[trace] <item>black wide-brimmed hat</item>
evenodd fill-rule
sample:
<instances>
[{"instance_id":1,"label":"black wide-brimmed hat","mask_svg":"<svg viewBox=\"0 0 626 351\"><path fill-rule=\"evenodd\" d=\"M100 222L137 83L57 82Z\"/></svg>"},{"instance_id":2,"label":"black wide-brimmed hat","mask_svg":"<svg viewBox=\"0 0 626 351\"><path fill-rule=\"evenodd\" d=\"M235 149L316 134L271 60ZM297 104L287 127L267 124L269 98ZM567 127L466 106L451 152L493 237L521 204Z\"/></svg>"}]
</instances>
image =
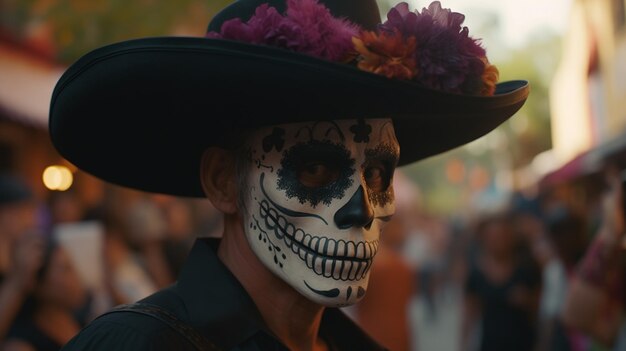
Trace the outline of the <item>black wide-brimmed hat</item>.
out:
<instances>
[{"instance_id":1,"label":"black wide-brimmed hat","mask_svg":"<svg viewBox=\"0 0 626 351\"><path fill-rule=\"evenodd\" d=\"M392 118L401 148L401 166L460 146L488 133L514 114L525 102L529 89L526 81L510 81L497 84L493 96L480 96L433 89L415 81L395 79L359 69L353 64L331 61L278 47L223 39L200 37L160 37L133 40L102 47L83 56L64 73L53 93L50 115L50 133L53 144L64 157L81 169L109 182L146 191L183 196L203 197L199 178L201 153L208 147L228 145L230 137L247 128L324 119ZM375 0L319 0L336 18L345 18L363 29L374 30L381 21ZM251 18L259 6L265 3L281 12L286 8L286 0L238 0L215 17L209 26L209 31L219 31L223 23L235 18L245 21Z\"/></svg>"}]
</instances>

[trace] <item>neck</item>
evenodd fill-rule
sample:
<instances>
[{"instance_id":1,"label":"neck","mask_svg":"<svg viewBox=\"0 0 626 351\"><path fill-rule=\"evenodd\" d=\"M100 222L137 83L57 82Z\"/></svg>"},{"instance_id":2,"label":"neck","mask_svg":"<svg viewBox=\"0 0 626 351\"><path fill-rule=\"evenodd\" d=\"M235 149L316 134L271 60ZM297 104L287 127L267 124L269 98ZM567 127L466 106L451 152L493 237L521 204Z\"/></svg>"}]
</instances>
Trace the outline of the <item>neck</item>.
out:
<instances>
[{"instance_id":1,"label":"neck","mask_svg":"<svg viewBox=\"0 0 626 351\"><path fill-rule=\"evenodd\" d=\"M224 222L224 234L218 252L218 256L239 281L255 303L267 326L281 342L291 350L317 350L322 348L323 343L318 337L318 333L324 308L308 300L265 267L250 247L244 233L240 217L235 213L234 215L225 215Z\"/></svg>"}]
</instances>

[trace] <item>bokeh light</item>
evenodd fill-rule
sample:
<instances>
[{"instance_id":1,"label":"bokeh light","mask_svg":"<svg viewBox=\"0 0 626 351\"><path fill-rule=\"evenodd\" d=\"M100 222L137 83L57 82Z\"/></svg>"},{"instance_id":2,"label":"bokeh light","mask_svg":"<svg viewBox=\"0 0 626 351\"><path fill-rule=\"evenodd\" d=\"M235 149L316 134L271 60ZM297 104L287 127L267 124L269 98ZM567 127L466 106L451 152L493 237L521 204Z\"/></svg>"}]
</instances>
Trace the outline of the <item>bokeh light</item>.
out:
<instances>
[{"instance_id":1,"label":"bokeh light","mask_svg":"<svg viewBox=\"0 0 626 351\"><path fill-rule=\"evenodd\" d=\"M73 182L73 176L71 171L66 167L57 165L53 165L46 168L43 173L42 178L44 184L49 190L64 191L68 190L71 186Z\"/></svg>"}]
</instances>

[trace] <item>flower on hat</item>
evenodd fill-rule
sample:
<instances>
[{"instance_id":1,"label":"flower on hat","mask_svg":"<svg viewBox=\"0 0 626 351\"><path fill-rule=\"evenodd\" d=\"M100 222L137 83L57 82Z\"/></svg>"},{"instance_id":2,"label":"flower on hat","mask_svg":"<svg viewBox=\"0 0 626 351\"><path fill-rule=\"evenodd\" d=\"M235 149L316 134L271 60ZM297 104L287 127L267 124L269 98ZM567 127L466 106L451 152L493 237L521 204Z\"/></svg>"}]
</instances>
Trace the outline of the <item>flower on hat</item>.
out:
<instances>
[{"instance_id":1,"label":"flower on hat","mask_svg":"<svg viewBox=\"0 0 626 351\"><path fill-rule=\"evenodd\" d=\"M496 66L490 64L486 57L483 57L482 60L485 66L483 74L481 77L483 83L483 87L480 95L487 96L492 96L495 92L496 84L499 78L499 72Z\"/></svg>"},{"instance_id":2,"label":"flower on hat","mask_svg":"<svg viewBox=\"0 0 626 351\"><path fill-rule=\"evenodd\" d=\"M223 23L220 33L212 32L206 35L211 38L222 38L278 47L337 62L354 61L359 69L395 79L410 80L428 88L453 93L488 96L494 94L499 74L497 68L488 61L485 50L476 39L469 36L469 29L463 25L465 15L441 7L440 1L435 1L421 11L410 11L408 4L404 2L398 4L388 12L386 21L380 25L376 31L364 31L347 20L333 17L328 9L316 0L287 0L287 9L283 15L267 4L260 5L253 16L245 23L237 18Z\"/></svg>"},{"instance_id":3,"label":"flower on hat","mask_svg":"<svg viewBox=\"0 0 626 351\"><path fill-rule=\"evenodd\" d=\"M498 72L495 66L489 64L485 51L477 40L470 37L468 28L461 26L465 19L464 15L450 10L442 8L440 1L435 1L421 11L410 11L407 3L400 3L390 10L387 16L387 21L380 25L378 30L382 33L401 32L405 38L414 38L416 42L416 49L413 54L417 65L417 75L413 80L429 88L448 92L478 95L488 94L493 95L498 77Z\"/></svg>"},{"instance_id":4,"label":"flower on hat","mask_svg":"<svg viewBox=\"0 0 626 351\"><path fill-rule=\"evenodd\" d=\"M254 15L245 23L238 18L224 22L219 33L211 32L206 35L211 38L221 38L242 41L254 44L263 44L278 47L329 60L341 62L353 59L355 55L351 37L357 36L359 31L358 26L344 19L335 18L324 5L319 4L317 0L288 0L285 15L279 14L277 10L265 3L257 7Z\"/></svg>"},{"instance_id":5,"label":"flower on hat","mask_svg":"<svg viewBox=\"0 0 626 351\"><path fill-rule=\"evenodd\" d=\"M386 76L387 78L412 79L417 75L415 58L413 54L415 50L416 42L415 37L404 38L400 31L394 30L395 31L377 33L364 31L360 37L354 37L353 41L355 48L360 55L358 67L363 70Z\"/></svg>"}]
</instances>

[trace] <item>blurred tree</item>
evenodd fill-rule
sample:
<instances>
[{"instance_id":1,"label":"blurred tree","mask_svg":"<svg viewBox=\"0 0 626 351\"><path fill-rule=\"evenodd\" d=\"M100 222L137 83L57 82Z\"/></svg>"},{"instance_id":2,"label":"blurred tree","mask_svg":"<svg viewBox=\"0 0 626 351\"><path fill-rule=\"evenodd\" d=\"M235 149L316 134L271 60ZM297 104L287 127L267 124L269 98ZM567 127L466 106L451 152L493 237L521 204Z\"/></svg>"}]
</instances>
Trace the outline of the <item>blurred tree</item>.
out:
<instances>
[{"instance_id":1,"label":"blurred tree","mask_svg":"<svg viewBox=\"0 0 626 351\"><path fill-rule=\"evenodd\" d=\"M199 36L203 35L210 18L232 0L179 0L175 1L157 0L3 0L0 4L0 28L7 30L19 40L26 41L46 42L53 48L56 59L61 63L71 63L86 52L103 45L124 40L142 37L170 35L188 35Z\"/></svg>"},{"instance_id":2,"label":"blurred tree","mask_svg":"<svg viewBox=\"0 0 626 351\"><path fill-rule=\"evenodd\" d=\"M512 167L518 168L528 164L539 153L551 148L551 137L549 88L560 57L561 45L561 38L555 34L544 31L530 37L525 46L511 51L508 59L497 63L501 73L501 80L524 78L530 82L531 93L525 105L516 116L505 124L503 129L509 138L516 141L508 144L513 157Z\"/></svg>"}]
</instances>

